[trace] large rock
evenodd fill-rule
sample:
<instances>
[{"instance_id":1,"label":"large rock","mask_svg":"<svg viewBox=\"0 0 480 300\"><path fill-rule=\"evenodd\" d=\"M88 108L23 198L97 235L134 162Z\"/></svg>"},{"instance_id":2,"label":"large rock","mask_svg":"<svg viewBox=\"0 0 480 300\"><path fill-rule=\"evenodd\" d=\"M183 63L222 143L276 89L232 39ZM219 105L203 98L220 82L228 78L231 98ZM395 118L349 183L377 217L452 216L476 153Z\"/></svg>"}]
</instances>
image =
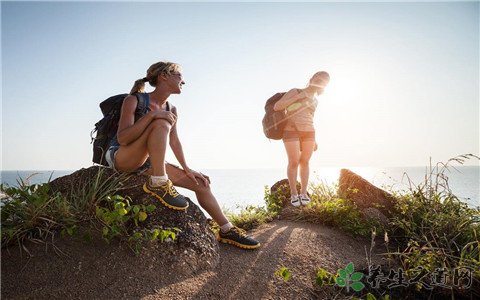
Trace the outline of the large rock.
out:
<instances>
[{"instance_id":1,"label":"large rock","mask_svg":"<svg viewBox=\"0 0 480 300\"><path fill-rule=\"evenodd\" d=\"M350 199L355 202L358 208L370 215L378 215L377 210L387 217L391 216L391 215L394 210L395 199L393 195L375 186L360 176L347 169L342 169L340 172L338 195L345 198ZM364 210L368 208L375 208L375 210L370 209L366 211ZM385 218L381 216L377 218L385 220Z\"/></svg>"},{"instance_id":2,"label":"large rock","mask_svg":"<svg viewBox=\"0 0 480 300\"><path fill-rule=\"evenodd\" d=\"M128 177L122 177L117 194L131 197L133 204L155 204L156 208L140 226L147 228L177 228L181 230L174 241L163 242L157 241L144 243L139 255L135 255L126 242L115 240L109 244L102 240L100 230L94 230L89 222L82 226L76 237L58 238L47 248L42 244L26 244L33 257L20 252L18 246L2 250L2 296L8 298L19 297L31 290L38 290L37 297L72 298L102 298L102 293L112 296L112 289L117 297L139 297L147 295L157 287L166 284L174 272L176 280L189 277L199 272L215 268L219 261L219 247L213 233L207 224L207 219L197 205L189 200L189 206L186 212L177 212L163 206L152 197L143 192L142 186L147 177L133 175ZM120 175L107 168L94 166L57 179L49 183L52 191L69 195L74 191L78 191L97 182L101 184L117 179ZM89 242L82 240L86 233L92 236ZM70 286L75 293L70 292ZM99 197L91 194L90 197Z\"/></svg>"},{"instance_id":3,"label":"large rock","mask_svg":"<svg viewBox=\"0 0 480 300\"><path fill-rule=\"evenodd\" d=\"M290 200L291 194L288 179L282 179L271 186L270 191L271 195L276 198L280 202L282 207L284 207L290 205ZM301 185L298 181L297 184L297 192L300 193Z\"/></svg>"}]
</instances>

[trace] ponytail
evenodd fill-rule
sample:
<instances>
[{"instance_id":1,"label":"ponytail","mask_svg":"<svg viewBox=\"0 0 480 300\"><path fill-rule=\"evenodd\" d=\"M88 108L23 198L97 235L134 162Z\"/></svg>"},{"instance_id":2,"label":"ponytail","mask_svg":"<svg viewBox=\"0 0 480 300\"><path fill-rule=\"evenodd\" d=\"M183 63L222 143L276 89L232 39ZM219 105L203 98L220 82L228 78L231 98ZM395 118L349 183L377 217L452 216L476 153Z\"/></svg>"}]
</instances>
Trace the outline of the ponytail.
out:
<instances>
[{"instance_id":1,"label":"ponytail","mask_svg":"<svg viewBox=\"0 0 480 300\"><path fill-rule=\"evenodd\" d=\"M145 86L145 82L149 81L148 80L147 78L141 78L143 79L136 80L130 92L131 95L136 93L143 92L144 92Z\"/></svg>"},{"instance_id":2,"label":"ponytail","mask_svg":"<svg viewBox=\"0 0 480 300\"><path fill-rule=\"evenodd\" d=\"M179 72L181 68L178 64L170 62L159 62L150 66L147 72L147 76L141 79L136 80L129 94L136 94L134 93L144 92L145 87L145 83L148 82L154 88L157 84L157 80L159 75L163 73L164 74L171 74L174 72Z\"/></svg>"}]
</instances>

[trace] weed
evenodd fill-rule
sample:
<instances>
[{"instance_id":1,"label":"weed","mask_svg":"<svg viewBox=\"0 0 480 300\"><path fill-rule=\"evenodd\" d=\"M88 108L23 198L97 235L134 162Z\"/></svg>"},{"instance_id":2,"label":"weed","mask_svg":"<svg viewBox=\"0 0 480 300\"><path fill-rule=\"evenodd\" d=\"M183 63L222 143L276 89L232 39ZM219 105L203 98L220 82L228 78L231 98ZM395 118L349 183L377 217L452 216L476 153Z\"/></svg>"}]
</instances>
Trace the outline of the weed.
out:
<instances>
[{"instance_id":1,"label":"weed","mask_svg":"<svg viewBox=\"0 0 480 300\"><path fill-rule=\"evenodd\" d=\"M8 246L16 242L22 249L29 253L25 244L27 241L36 242L42 242L53 239L59 229L63 234L74 235L76 227L76 214L73 206L65 197L58 193L53 195L50 192L48 183L42 184L28 185L23 181L21 181L19 187L9 187L5 185L0 185L0 190L6 196L2 201L3 205L1 208L1 235L2 247Z\"/></svg>"},{"instance_id":2,"label":"weed","mask_svg":"<svg viewBox=\"0 0 480 300\"><path fill-rule=\"evenodd\" d=\"M315 283L321 287L323 287L325 285L331 285L329 286L335 285L338 274L333 274L329 272L323 268L319 268L316 273L315 279Z\"/></svg>"},{"instance_id":3,"label":"weed","mask_svg":"<svg viewBox=\"0 0 480 300\"><path fill-rule=\"evenodd\" d=\"M286 282L290 279L292 274L291 274L290 270L286 267L285 266L281 266L275 273L275 275L281 278Z\"/></svg>"},{"instance_id":4,"label":"weed","mask_svg":"<svg viewBox=\"0 0 480 300\"><path fill-rule=\"evenodd\" d=\"M231 223L236 226L245 230L249 230L254 228L262 224L270 222L277 216L277 212L272 212L265 208L260 206L248 206L241 209L239 214L232 213L227 211L226 214Z\"/></svg>"},{"instance_id":5,"label":"weed","mask_svg":"<svg viewBox=\"0 0 480 300\"><path fill-rule=\"evenodd\" d=\"M108 199L106 198L116 194L124 187L124 183L129 176L126 174L117 174L115 173L107 176L105 168L98 167L98 171L92 179L86 181L77 188L72 187L71 192L68 196L76 211L80 212L82 216L87 219L95 215L98 204Z\"/></svg>"},{"instance_id":6,"label":"weed","mask_svg":"<svg viewBox=\"0 0 480 300\"><path fill-rule=\"evenodd\" d=\"M410 192L399 197L397 207L399 213L392 218L392 236L404 246L402 251L389 252L388 255L396 258L401 264L407 275L412 275L417 268L422 268L429 272L433 272L438 268L447 268L451 270L461 267L470 267L473 271L473 278L478 288L480 281L480 239L479 235L480 229L480 208L471 208L453 194L448 184L448 177L444 174L450 167L451 162L463 164L464 160L478 157L471 155L464 155L451 159L446 163L439 163L434 167L430 167L430 171L426 173L424 182L417 185L410 184Z\"/></svg>"}]
</instances>

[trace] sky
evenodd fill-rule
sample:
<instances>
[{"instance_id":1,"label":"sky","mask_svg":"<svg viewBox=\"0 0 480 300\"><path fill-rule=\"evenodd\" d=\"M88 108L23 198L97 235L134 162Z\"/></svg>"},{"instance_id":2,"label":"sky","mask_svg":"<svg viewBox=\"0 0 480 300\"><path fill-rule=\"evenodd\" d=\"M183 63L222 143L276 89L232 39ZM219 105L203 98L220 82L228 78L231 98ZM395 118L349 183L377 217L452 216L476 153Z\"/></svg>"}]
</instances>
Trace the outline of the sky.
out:
<instances>
[{"instance_id":1,"label":"sky","mask_svg":"<svg viewBox=\"0 0 480 300\"><path fill-rule=\"evenodd\" d=\"M181 64L186 83L181 95L172 95L170 101L177 106L179 116L177 125L188 165L194 169L233 169L284 168L288 159L281 141L270 141L263 134L261 123L265 101L275 93L305 86L315 72L322 70L330 72L331 80L324 94L320 96L315 118L318 149L311 161L312 168L333 167L369 167L422 166L466 153L479 154L479 23L479 2L336 3L262 3L58 2L1 2L2 96L1 158L2 170L72 170L91 166L92 148L90 134L94 124L102 117L98 104L111 95L128 92L136 79L144 77L148 66L159 61L171 61ZM166 159L176 162L170 149ZM477 160L466 163L478 165Z\"/></svg>"}]
</instances>

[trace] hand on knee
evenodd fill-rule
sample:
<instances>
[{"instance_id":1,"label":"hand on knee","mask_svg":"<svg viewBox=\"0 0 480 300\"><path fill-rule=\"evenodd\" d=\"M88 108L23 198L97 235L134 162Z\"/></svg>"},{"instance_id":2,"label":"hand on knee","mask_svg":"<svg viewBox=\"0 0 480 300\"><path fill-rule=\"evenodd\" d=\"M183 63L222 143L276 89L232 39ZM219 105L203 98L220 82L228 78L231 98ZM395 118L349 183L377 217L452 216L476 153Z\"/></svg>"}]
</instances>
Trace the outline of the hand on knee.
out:
<instances>
[{"instance_id":1,"label":"hand on knee","mask_svg":"<svg viewBox=\"0 0 480 300\"><path fill-rule=\"evenodd\" d=\"M195 186L194 191L194 192L199 193L203 193L210 192L210 186L209 184L205 185L203 182L199 182L199 184Z\"/></svg>"}]
</instances>

